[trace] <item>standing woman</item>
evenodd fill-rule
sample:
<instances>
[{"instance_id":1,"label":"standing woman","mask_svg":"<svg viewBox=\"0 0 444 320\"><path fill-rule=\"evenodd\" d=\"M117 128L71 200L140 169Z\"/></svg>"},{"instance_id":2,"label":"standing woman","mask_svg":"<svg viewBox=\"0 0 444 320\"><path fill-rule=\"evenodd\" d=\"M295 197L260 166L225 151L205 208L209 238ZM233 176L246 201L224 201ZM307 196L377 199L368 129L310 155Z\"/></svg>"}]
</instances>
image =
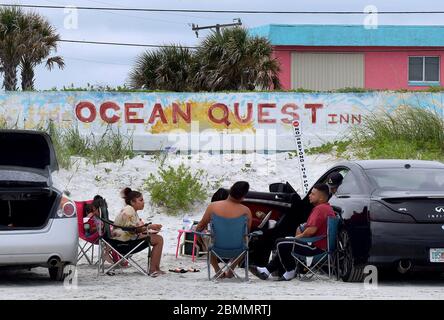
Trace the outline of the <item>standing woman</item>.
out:
<instances>
[{"instance_id":1,"label":"standing woman","mask_svg":"<svg viewBox=\"0 0 444 320\"><path fill-rule=\"evenodd\" d=\"M127 227L139 227L136 232L125 231L120 228L113 228L113 239L124 241L142 239L150 237L150 242L153 247L152 249L149 274L152 278L166 273L160 269L160 263L163 246L163 237L157 234L163 226L159 224L149 224L148 226L144 226L143 220L139 218L137 211L144 209L144 201L143 196L139 191L134 191L127 187L120 193L125 202L126 206L123 208L114 221L116 225Z\"/></svg>"}]
</instances>

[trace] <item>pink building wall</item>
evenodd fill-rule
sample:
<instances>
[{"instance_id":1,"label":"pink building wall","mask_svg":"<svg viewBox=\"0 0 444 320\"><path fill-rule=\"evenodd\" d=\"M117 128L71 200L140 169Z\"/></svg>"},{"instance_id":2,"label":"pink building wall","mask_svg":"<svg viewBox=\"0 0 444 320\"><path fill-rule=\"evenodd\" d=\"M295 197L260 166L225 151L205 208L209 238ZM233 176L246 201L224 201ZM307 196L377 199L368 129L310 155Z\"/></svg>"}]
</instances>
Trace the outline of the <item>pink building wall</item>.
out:
<instances>
[{"instance_id":1,"label":"pink building wall","mask_svg":"<svg viewBox=\"0 0 444 320\"><path fill-rule=\"evenodd\" d=\"M283 89L291 89L291 52L335 52L342 53L357 52L364 53L364 62L365 88L372 89L388 89L393 90L402 89L415 90L424 89L427 87L421 86L411 86L408 82L408 56L440 56L440 85L443 86L444 76L444 63L443 59L444 53L444 48L440 47L433 50L415 47L327 47L275 46L274 56L280 61L281 65L280 81Z\"/></svg>"}]
</instances>

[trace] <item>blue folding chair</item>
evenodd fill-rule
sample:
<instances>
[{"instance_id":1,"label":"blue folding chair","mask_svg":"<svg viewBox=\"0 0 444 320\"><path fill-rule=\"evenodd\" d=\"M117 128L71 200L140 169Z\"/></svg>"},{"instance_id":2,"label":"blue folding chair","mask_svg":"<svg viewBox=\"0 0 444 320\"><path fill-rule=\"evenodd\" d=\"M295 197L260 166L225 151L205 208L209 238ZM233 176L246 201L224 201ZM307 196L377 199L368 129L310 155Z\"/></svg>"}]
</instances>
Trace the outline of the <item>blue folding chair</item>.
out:
<instances>
[{"instance_id":1,"label":"blue folding chair","mask_svg":"<svg viewBox=\"0 0 444 320\"><path fill-rule=\"evenodd\" d=\"M339 279L339 275L338 271L336 250L337 246L337 236L340 219L337 217L328 217L327 224L327 236L322 236L306 238L292 238L293 243L297 242L310 245L315 242L327 238L327 250L323 250L323 252L319 254L311 256L306 256L292 252L292 255L298 264L307 270L307 273L303 274L299 272L298 275L300 279L310 279L314 276L319 279L317 272L323 272L323 267L327 265L329 278L331 277L332 269L334 268L338 281ZM311 264L307 262L311 260Z\"/></svg>"},{"instance_id":2,"label":"blue folding chair","mask_svg":"<svg viewBox=\"0 0 444 320\"><path fill-rule=\"evenodd\" d=\"M224 263L223 267L214 275L213 279L216 280L220 278L225 271L231 270L236 278L240 278L235 272L233 267L242 262L242 259L245 258L245 265L244 263L245 275L244 280L248 282L248 245L249 239L253 236L262 234L258 231L248 234L247 216L245 215L235 218L225 218L212 213L210 224L210 233L205 233L195 232L198 234L204 236L211 236L211 241L208 250L207 259L208 275L208 279L211 280L211 256L215 255L217 259Z\"/></svg>"}]
</instances>

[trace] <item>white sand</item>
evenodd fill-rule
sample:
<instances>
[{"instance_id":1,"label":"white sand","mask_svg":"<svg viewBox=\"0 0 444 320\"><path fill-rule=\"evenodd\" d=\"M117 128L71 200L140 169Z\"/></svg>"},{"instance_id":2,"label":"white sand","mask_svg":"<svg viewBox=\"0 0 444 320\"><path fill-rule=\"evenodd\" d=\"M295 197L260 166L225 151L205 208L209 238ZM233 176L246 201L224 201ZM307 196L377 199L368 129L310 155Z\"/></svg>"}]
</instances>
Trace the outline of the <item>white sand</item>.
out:
<instances>
[{"instance_id":1,"label":"white sand","mask_svg":"<svg viewBox=\"0 0 444 320\"><path fill-rule=\"evenodd\" d=\"M77 268L77 278L72 285L50 282L45 268L36 268L29 271L0 271L0 298L7 299L184 299L188 300L201 299L391 299L442 299L444 295L444 280L424 280L394 281L379 283L378 288L368 289L362 284L354 284L326 279L306 282L295 280L288 282L262 281L250 274L250 282L243 283L233 279L211 282L207 280L206 260L200 258L193 264L190 256L180 256L175 258L177 231L182 225L182 218L186 214L199 221L207 203L200 204L178 216L167 216L162 209L152 206L148 192L144 192L146 207L140 217L163 225L162 235L165 241L164 252L161 265L163 270L180 267L187 268L191 267L200 268L201 272L180 274L172 273L156 278L145 277L132 269L123 270L114 276L97 275L97 269L81 261ZM166 164L177 165L183 161L194 169L205 169L208 173L208 180L214 182L222 179L222 186L228 187L237 180L249 180L252 190L267 191L269 183L289 181L300 192L300 177L297 159L290 159L288 153L267 156L256 154L247 155L235 154L218 155L196 154L189 156L170 155ZM74 201L90 199L97 193L105 197L109 205L111 217L115 216L123 204L119 191L126 186L141 190L143 181L149 174L157 171L158 164L152 156L139 156L123 164L106 163L95 166L88 164L81 158L71 171L62 170L55 175L56 184L63 190L69 190ZM306 161L311 183L338 160L325 156L308 156ZM144 252L135 255L143 266L146 262Z\"/></svg>"}]
</instances>

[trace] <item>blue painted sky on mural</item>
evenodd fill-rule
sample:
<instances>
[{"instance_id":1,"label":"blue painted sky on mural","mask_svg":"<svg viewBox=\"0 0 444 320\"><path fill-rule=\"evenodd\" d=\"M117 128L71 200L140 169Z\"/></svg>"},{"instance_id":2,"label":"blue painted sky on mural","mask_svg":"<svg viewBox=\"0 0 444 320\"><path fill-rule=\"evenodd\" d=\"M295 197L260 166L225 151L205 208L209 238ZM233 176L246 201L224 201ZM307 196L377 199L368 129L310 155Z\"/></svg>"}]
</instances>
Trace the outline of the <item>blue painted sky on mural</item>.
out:
<instances>
[{"instance_id":1,"label":"blue painted sky on mural","mask_svg":"<svg viewBox=\"0 0 444 320\"><path fill-rule=\"evenodd\" d=\"M78 29L64 29L65 14L62 9L35 9L48 18L64 39L159 44L179 43L191 46L196 45L210 31L202 30L198 39L189 24L210 25L218 23L231 23L234 18L240 18L246 28L273 23L304 24L363 24L365 15L305 15L289 14L283 15L259 14L253 15L245 14L171 13L90 11L79 11ZM22 4L121 7L187 9L264 10L295 11L363 11L367 5L375 5L379 11L409 11L444 10L444 5L435 0L411 1L395 1L375 0L371 1L351 0L334 1L326 0L281 0L267 1L263 0L249 1L226 0L222 1L200 0L125 1L101 0L66 1L60 0L43 0L9 1L5 0L1 3ZM82 88L88 84L117 86L125 83L132 64L137 55L145 50L139 47L125 47L83 44L60 43L58 53L65 58L66 66L65 70L44 71L42 67L37 68L37 89L47 89L72 85ZM441 25L444 14L438 15L379 15L378 20L379 24Z\"/></svg>"}]
</instances>

